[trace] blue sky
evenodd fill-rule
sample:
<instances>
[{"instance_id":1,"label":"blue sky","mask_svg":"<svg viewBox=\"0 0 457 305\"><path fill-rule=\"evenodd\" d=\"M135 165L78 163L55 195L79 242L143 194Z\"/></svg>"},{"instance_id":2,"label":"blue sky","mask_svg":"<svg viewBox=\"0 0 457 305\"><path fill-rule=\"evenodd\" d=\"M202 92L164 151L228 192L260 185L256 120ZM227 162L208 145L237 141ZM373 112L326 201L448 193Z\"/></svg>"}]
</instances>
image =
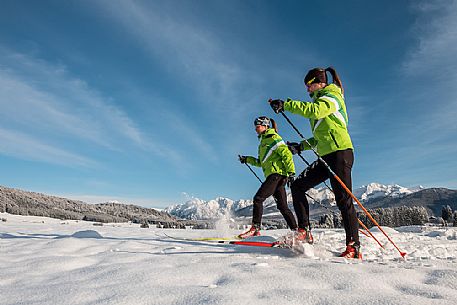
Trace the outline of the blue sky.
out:
<instances>
[{"instance_id":1,"label":"blue sky","mask_svg":"<svg viewBox=\"0 0 457 305\"><path fill-rule=\"evenodd\" d=\"M161 207L184 202L188 195L210 200L218 195L236 199L252 197L259 185L255 177L237 161L237 154L256 155L258 143L253 124L255 116L267 115L277 119L281 134L285 140L299 140L297 136L282 118L273 113L266 102L269 97L308 100L302 80L308 68L334 66L341 76L344 85L356 160L353 171L354 188L372 182L417 186L457 188L457 122L457 1L398 1L389 3L360 1L327 1L323 3L300 1L42 1L3 0L0 14L0 185L97 202L116 200L152 207ZM289 116L307 137L311 135L307 119ZM298 171L304 170L304 163L296 158ZM315 159L312 153L305 153L308 162Z\"/></svg>"}]
</instances>

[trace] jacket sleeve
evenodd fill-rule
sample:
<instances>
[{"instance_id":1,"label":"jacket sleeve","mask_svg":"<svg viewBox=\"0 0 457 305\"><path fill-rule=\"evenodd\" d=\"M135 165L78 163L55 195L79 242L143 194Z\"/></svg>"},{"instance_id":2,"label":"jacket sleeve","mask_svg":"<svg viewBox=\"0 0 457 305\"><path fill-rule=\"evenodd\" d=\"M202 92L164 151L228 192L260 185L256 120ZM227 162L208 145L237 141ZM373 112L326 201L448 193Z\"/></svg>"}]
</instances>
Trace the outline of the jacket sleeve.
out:
<instances>
[{"instance_id":1,"label":"jacket sleeve","mask_svg":"<svg viewBox=\"0 0 457 305\"><path fill-rule=\"evenodd\" d=\"M277 149L276 151L281 158L282 161L284 165L288 175L295 174L295 168L292 155L287 145L280 145Z\"/></svg>"},{"instance_id":2,"label":"jacket sleeve","mask_svg":"<svg viewBox=\"0 0 457 305\"><path fill-rule=\"evenodd\" d=\"M251 156L247 156L246 161L249 164L253 166L260 167L261 165L259 159L256 158Z\"/></svg>"},{"instance_id":3,"label":"jacket sleeve","mask_svg":"<svg viewBox=\"0 0 457 305\"><path fill-rule=\"evenodd\" d=\"M313 148L317 146L317 142L319 142L313 137L312 137L308 139L307 140L310 145L307 144L306 141L302 141L301 144L302 151L303 150L311 150L311 147L313 147Z\"/></svg>"},{"instance_id":4,"label":"jacket sleeve","mask_svg":"<svg viewBox=\"0 0 457 305\"><path fill-rule=\"evenodd\" d=\"M338 108L333 99L329 98L324 95L313 102L305 102L288 99L284 104L284 110L289 111L289 112L303 116L307 118L316 119L320 119L326 117L331 114L335 112Z\"/></svg>"}]
</instances>

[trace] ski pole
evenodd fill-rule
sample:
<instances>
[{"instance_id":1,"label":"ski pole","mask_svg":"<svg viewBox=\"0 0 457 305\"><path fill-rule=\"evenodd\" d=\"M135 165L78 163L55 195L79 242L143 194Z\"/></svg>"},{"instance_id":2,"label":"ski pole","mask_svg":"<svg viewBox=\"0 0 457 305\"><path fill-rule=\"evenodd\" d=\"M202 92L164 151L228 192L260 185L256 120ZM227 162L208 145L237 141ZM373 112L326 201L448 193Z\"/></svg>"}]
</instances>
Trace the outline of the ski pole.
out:
<instances>
[{"instance_id":1,"label":"ski pole","mask_svg":"<svg viewBox=\"0 0 457 305\"><path fill-rule=\"evenodd\" d=\"M371 236L378 244L381 248L385 250L384 246L378 241L378 240L367 227L360 219L358 219L358 223L367 231L365 232L364 233L361 229L360 232L361 232L368 237L370 237ZM366 232L367 232L368 232L369 236L368 236Z\"/></svg>"},{"instance_id":2,"label":"ski pole","mask_svg":"<svg viewBox=\"0 0 457 305\"><path fill-rule=\"evenodd\" d=\"M376 238L360 219L357 218L358 222L369 234L378 244L382 249L386 249L384 247ZM298 154L301 159L308 165L306 166L310 166L310 163L302 156L300 152ZM303 136L295 126L288 120L289 122L301 137L304 138ZM334 193L332 189L328 186L326 182L324 181L325 186L333 193ZM317 201L310 196L306 193L305 193L308 197L312 199L317 203ZM368 236L367 234L361 231L364 235ZM322 206L326 208L326 207L319 203Z\"/></svg>"},{"instance_id":3,"label":"ski pole","mask_svg":"<svg viewBox=\"0 0 457 305\"><path fill-rule=\"evenodd\" d=\"M380 247L384 249L384 248L381 243L377 240L367 227L358 219L359 224L366 230L367 230L370 235L380 246ZM245 164L249 169L255 176L259 181L260 183L264 183L262 181L249 165L246 162ZM311 199L316 203L317 203L328 210L330 210L325 206L323 205L311 196L309 194L305 193L305 195ZM327 188L328 188L333 192L328 185L327 184ZM366 233L362 232L363 233L366 235ZM305 162L307 161L305 160L304 160ZM240 158L240 155L239 156Z\"/></svg>"},{"instance_id":4,"label":"ski pole","mask_svg":"<svg viewBox=\"0 0 457 305\"><path fill-rule=\"evenodd\" d=\"M372 233L366 226L359 218L357 218L358 222L366 232L360 229L359 230L361 233L368 237L372 237L378 244L382 249L386 249L384 247ZM316 203L320 205L329 211L331 211L328 207L324 206L321 202L319 202L311 196L309 195L305 192L305 195L311 199ZM333 192L330 188L329 189ZM368 231L368 235L367 233Z\"/></svg>"},{"instance_id":5,"label":"ski pole","mask_svg":"<svg viewBox=\"0 0 457 305\"><path fill-rule=\"evenodd\" d=\"M310 166L310 163L302 156L300 152L298 154L301 159L308 165L306 166ZM323 182L326 187L332 192L334 191L329 187L325 181Z\"/></svg>"},{"instance_id":6,"label":"ski pole","mask_svg":"<svg viewBox=\"0 0 457 305\"><path fill-rule=\"evenodd\" d=\"M255 176L259 181L260 183L264 183L263 182L253 170L246 162L245 164ZM323 207L327 209L329 209L320 203L320 202L318 203L317 200L312 197L306 193L305 192L306 196L307 196L315 202L317 203Z\"/></svg>"},{"instance_id":7,"label":"ski pole","mask_svg":"<svg viewBox=\"0 0 457 305\"><path fill-rule=\"evenodd\" d=\"M250 164L244 163L255 176L259 181L260 183L264 183L262 181L254 171L249 165ZM239 154L238 157L241 157Z\"/></svg>"},{"instance_id":8,"label":"ski pole","mask_svg":"<svg viewBox=\"0 0 457 305\"><path fill-rule=\"evenodd\" d=\"M333 177L343 188L357 203L365 213L371 221L375 224L394 247L395 247L402 257L405 257L407 253L401 251L393 241L386 233L368 211L360 202L351 191L345 184L336 174L311 145L308 141L300 132L296 127L290 120L282 109L280 112L282 115L293 128L300 136L310 148L316 156L321 163L326 167L329 172Z\"/></svg>"}]
</instances>

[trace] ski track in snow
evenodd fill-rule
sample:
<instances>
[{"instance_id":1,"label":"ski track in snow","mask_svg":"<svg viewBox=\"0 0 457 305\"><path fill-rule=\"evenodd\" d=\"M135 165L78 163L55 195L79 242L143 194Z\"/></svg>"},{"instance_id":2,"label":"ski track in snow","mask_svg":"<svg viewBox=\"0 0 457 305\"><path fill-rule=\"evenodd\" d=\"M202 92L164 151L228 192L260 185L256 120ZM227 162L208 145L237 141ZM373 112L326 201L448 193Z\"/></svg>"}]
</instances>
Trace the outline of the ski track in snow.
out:
<instances>
[{"instance_id":1,"label":"ski track in snow","mask_svg":"<svg viewBox=\"0 0 457 305\"><path fill-rule=\"evenodd\" d=\"M297 254L287 249L250 247L171 239L165 235L190 238L219 236L221 232L214 230L142 229L136 224L108 224L98 227L89 222L63 221L48 218L19 216L0 213L0 218L7 218L7 222L0 222L0 305L23 304L198 304L407 304L455 304L457 297L457 229L413 226L385 230L401 249L409 254L406 260L401 259L397 252L380 231L373 229L373 233L385 246L386 250L382 252L373 239L361 236L364 261L348 261L334 256L343 249L344 231L335 229L314 229L316 244L305 248L305 254ZM275 238L285 234L288 230L272 230L261 232ZM225 230L234 235L240 232Z\"/></svg>"}]
</instances>

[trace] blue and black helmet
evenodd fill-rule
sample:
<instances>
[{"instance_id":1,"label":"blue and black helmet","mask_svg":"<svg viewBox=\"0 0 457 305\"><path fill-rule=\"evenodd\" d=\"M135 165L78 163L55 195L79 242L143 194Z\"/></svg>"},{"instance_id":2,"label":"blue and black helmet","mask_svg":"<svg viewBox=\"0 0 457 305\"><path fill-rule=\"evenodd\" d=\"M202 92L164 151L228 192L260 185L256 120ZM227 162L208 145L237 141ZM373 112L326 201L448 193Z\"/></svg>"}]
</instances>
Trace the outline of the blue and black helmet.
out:
<instances>
[{"instance_id":1,"label":"blue and black helmet","mask_svg":"<svg viewBox=\"0 0 457 305\"><path fill-rule=\"evenodd\" d=\"M259 116L261 117L257 117L254 121L254 125L256 126L258 125L265 126L269 127L270 125L270 120L269 118L264 116Z\"/></svg>"}]
</instances>

